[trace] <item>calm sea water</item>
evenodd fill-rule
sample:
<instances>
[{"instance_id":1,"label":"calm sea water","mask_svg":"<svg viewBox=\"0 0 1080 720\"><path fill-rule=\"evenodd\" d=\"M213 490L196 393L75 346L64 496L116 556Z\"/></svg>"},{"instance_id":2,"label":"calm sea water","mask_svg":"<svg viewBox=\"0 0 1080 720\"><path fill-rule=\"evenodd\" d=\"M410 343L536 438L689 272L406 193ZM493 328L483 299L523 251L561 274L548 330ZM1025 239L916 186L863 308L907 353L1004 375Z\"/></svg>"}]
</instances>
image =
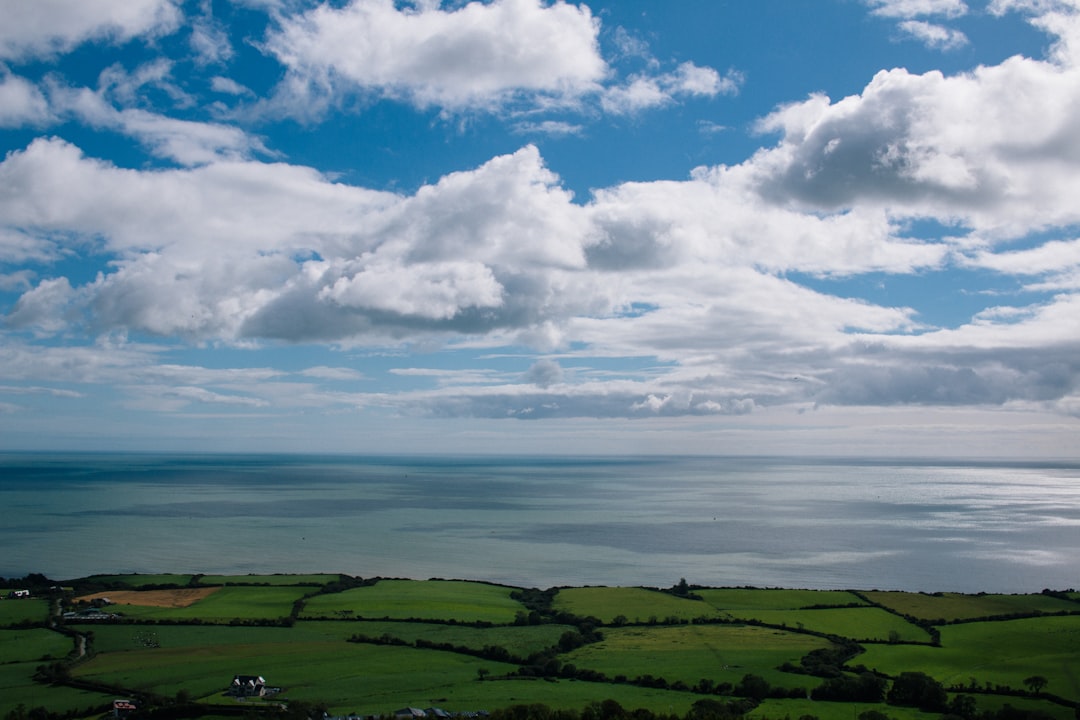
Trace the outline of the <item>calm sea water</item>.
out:
<instances>
[{"instance_id":1,"label":"calm sea water","mask_svg":"<svg viewBox=\"0 0 1080 720\"><path fill-rule=\"evenodd\" d=\"M704 585L1019 592L1080 587L1080 465L1014 465L723 458L579 459L492 458L391 458L97 455L0 455L0 576L40 572L59 580L103 572L159 572L248 573L329 571L368 577L469 578L522 586L593 585L671 585L681 578Z\"/></svg>"}]
</instances>

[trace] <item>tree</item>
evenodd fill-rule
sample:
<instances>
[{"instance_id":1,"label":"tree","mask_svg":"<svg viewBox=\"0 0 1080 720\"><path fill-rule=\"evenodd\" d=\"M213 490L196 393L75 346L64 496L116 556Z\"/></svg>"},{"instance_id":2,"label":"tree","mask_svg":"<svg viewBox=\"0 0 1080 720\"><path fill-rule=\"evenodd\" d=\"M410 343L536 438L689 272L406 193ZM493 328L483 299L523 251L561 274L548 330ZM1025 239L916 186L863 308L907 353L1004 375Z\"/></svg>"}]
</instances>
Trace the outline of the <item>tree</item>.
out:
<instances>
[{"instance_id":1,"label":"tree","mask_svg":"<svg viewBox=\"0 0 1080 720\"><path fill-rule=\"evenodd\" d=\"M754 699L760 701L767 697L771 689L768 681L763 677L753 674L745 674L733 691L735 695Z\"/></svg>"},{"instance_id":2,"label":"tree","mask_svg":"<svg viewBox=\"0 0 1080 720\"><path fill-rule=\"evenodd\" d=\"M1033 693L1037 695L1048 685L1048 679L1040 675L1034 675L1023 680L1024 685Z\"/></svg>"},{"instance_id":3,"label":"tree","mask_svg":"<svg viewBox=\"0 0 1080 720\"><path fill-rule=\"evenodd\" d=\"M478 681L483 681L486 676L490 674L490 669L483 667L479 667L476 672Z\"/></svg>"},{"instance_id":4,"label":"tree","mask_svg":"<svg viewBox=\"0 0 1080 720\"><path fill-rule=\"evenodd\" d=\"M947 699L947 694L943 686L936 680L922 672L903 672L894 680L885 700L890 704L902 706L916 707L925 712L941 712L946 709Z\"/></svg>"}]
</instances>

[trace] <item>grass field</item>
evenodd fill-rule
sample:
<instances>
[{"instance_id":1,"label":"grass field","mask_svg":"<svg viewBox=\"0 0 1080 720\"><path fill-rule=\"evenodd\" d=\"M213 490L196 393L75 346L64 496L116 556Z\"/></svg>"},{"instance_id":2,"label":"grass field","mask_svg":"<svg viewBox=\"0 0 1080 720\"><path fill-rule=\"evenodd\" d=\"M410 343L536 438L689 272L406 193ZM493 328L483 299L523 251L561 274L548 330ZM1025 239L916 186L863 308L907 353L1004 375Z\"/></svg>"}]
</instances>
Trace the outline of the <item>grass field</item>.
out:
<instances>
[{"instance_id":1,"label":"grass field","mask_svg":"<svg viewBox=\"0 0 1080 720\"><path fill-rule=\"evenodd\" d=\"M902 641L930 643L931 637L925 630L901 618L878 607L866 606L855 608L800 610L765 610L731 611L734 616L749 619L756 619L769 624L780 625L850 638L859 641L888 641L895 632L895 639Z\"/></svg>"},{"instance_id":2,"label":"grass field","mask_svg":"<svg viewBox=\"0 0 1080 720\"><path fill-rule=\"evenodd\" d=\"M33 675L40 662L33 662L0 663L0 717L5 716L22 704L27 710L39 707L45 707L53 712L84 711L111 703L113 696L79 690L63 686L47 686L33 682ZM91 712L83 712L83 716L90 716Z\"/></svg>"},{"instance_id":3,"label":"grass field","mask_svg":"<svg viewBox=\"0 0 1080 720\"><path fill-rule=\"evenodd\" d=\"M603 642L584 646L564 656L566 662L602 672L611 679L620 674L632 679L644 675L665 678L668 682L681 681L691 686L704 679L735 684L747 673L760 675L776 686L795 687L816 684L815 678L781 672L775 668L787 661L798 664L801 657L811 650L830 646L829 641L813 636L751 626L707 625L680 625L667 627L643 627L605 628Z\"/></svg>"},{"instance_id":4,"label":"grass field","mask_svg":"<svg viewBox=\"0 0 1080 720\"><path fill-rule=\"evenodd\" d=\"M30 629L18 629L0 630L0 663L38 660L43 661L63 658L73 650L73 639L54 631L42 628L32 628Z\"/></svg>"},{"instance_id":5,"label":"grass field","mask_svg":"<svg viewBox=\"0 0 1080 720\"><path fill-rule=\"evenodd\" d=\"M1017 613L1032 614L1041 612L1050 613L1065 611L1080 612L1080 603L1040 594L1020 595L968 595L953 593L930 594L874 591L863 593L871 601L905 615L932 621L948 621L1009 615Z\"/></svg>"},{"instance_id":6,"label":"grass field","mask_svg":"<svg viewBox=\"0 0 1080 720\"><path fill-rule=\"evenodd\" d=\"M8 599L0 600L0 626L8 626L23 622L43 622L47 619L49 611L49 604L48 600L37 598L23 598L19 599Z\"/></svg>"},{"instance_id":7,"label":"grass field","mask_svg":"<svg viewBox=\"0 0 1080 720\"><path fill-rule=\"evenodd\" d=\"M746 611L757 610L792 610L820 606L840 607L855 604L866 604L851 592L835 591L736 588L704 589L694 591L707 603L718 610L741 615Z\"/></svg>"},{"instance_id":8,"label":"grass field","mask_svg":"<svg viewBox=\"0 0 1080 720\"><path fill-rule=\"evenodd\" d=\"M1042 675L1050 681L1046 691L1075 701L1080 699L1080 616L1038 618L993 622L977 622L941 627L941 648L897 645L893 646L869 646L859 662L892 675L907 670L918 669L936 678L947 685L967 685L974 679L976 685L1006 685L1016 689L1024 689L1023 680L1033 675Z\"/></svg>"},{"instance_id":9,"label":"grass field","mask_svg":"<svg viewBox=\"0 0 1080 720\"><path fill-rule=\"evenodd\" d=\"M230 620L274 620L288 616L296 600L319 590L314 583L339 579L336 575L211 576L202 580L218 583L158 591L139 590L181 575L139 575L110 593L128 622L72 622L74 629L93 633L90 658L71 667L71 674L121 687L126 692L148 691L168 697L183 691L210 704L237 702L221 695L235 674L256 674L285 689L282 698L326 703L332 713L383 714L406 705L462 711L538 703L577 711L592 702L615 698L625 709L644 708L660 713L685 714L700 696L692 692L565 679L512 677L518 666L480 659L466 652L346 641L355 634L477 650L498 646L521 658L556 647L571 624L515 625L525 606L511 598L512 589L478 582L386 580L338 593L310 595L301 618L288 626L230 625ZM747 674L760 675L776 688L813 688L821 679L777 670L785 662L797 664L809 651L830 646L829 641L808 631L873 642L853 662L893 675L912 670L924 671L948 685L1007 686L1023 690L1023 679L1037 674L1048 678L1047 692L1080 702L1080 616L1049 616L940 626L941 647L931 647L925 630L843 591L698 589L704 600L691 600L644 588L567 588L556 593L553 611L601 618L603 640L555 656L557 667L596 671L613 680L651 676L686 689L706 680L735 685ZM111 697L33 683L36 666L72 652L72 639L44 628L0 628L0 717L20 703L29 708L44 704L52 713L79 710L107 702ZM1047 596L980 596L867 593L890 607L959 618L1054 610L1064 601ZM822 720L856 720L862 710L878 709L894 720L939 720L903 707L770 699L750 715L756 720L816 716ZM995 709L1006 704L1048 712L1055 720L1070 720L1073 712L1035 697L976 695L980 708ZM702 617L729 620L751 618L788 628L688 622ZM46 601L2 601L17 609L45 618ZM201 599L188 591L211 590ZM613 623L621 614L628 624Z\"/></svg>"},{"instance_id":10,"label":"grass field","mask_svg":"<svg viewBox=\"0 0 1080 720\"><path fill-rule=\"evenodd\" d=\"M154 585L168 585L187 586L193 580L193 575L189 574L134 574L112 575L98 575L92 576L86 581L108 584L119 584L136 588Z\"/></svg>"},{"instance_id":11,"label":"grass field","mask_svg":"<svg viewBox=\"0 0 1080 720\"><path fill-rule=\"evenodd\" d=\"M227 648L232 645L281 644L298 642L344 641L356 634L377 638L387 634L411 643L419 639L480 650L489 645L504 647L513 654L524 657L557 644L560 636L570 628L560 625L519 626L502 626L483 628L455 625L399 622L335 621L299 621L292 628L215 625L95 625L93 649L99 653L152 651L159 648L212 647Z\"/></svg>"},{"instance_id":12,"label":"grass field","mask_svg":"<svg viewBox=\"0 0 1080 720\"><path fill-rule=\"evenodd\" d=\"M177 607L167 607L151 605L115 604L108 607L110 611L119 613L128 618L147 620L191 620L198 619L205 622L227 622L234 619L247 620L267 619L272 620L289 616L294 602L309 592L311 588L295 587L257 587L232 586L220 588L200 600L189 605Z\"/></svg>"},{"instance_id":13,"label":"grass field","mask_svg":"<svg viewBox=\"0 0 1080 720\"><path fill-rule=\"evenodd\" d=\"M670 594L648 589L627 587L585 587L560 589L553 603L554 608L581 616L598 618L605 623L611 623L617 616L622 616L632 623L645 623L652 619L661 621L668 617L686 620L702 617L721 617L719 613L712 607L700 601L677 597Z\"/></svg>"},{"instance_id":14,"label":"grass field","mask_svg":"<svg viewBox=\"0 0 1080 720\"><path fill-rule=\"evenodd\" d=\"M205 575L198 578L198 585L264 585L287 586L322 586L340 580L341 576L337 574L280 574L260 575L251 574L247 575Z\"/></svg>"},{"instance_id":15,"label":"grass field","mask_svg":"<svg viewBox=\"0 0 1080 720\"><path fill-rule=\"evenodd\" d=\"M344 613L358 618L385 619L454 620L460 622L473 622L510 623L525 608L511 597L511 588L472 582L433 580L423 581L401 580L381 580L375 585L351 589L343 592L316 596L309 600L301 617L341 617Z\"/></svg>"}]
</instances>

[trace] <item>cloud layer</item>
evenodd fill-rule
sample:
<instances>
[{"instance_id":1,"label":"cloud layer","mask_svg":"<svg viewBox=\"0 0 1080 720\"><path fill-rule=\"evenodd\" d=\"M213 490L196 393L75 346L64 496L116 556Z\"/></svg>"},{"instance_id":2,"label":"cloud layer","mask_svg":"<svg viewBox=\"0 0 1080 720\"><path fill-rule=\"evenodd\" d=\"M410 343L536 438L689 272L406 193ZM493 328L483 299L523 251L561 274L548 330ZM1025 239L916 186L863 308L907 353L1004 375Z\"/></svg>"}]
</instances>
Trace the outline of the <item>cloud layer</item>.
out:
<instances>
[{"instance_id":1,"label":"cloud layer","mask_svg":"<svg viewBox=\"0 0 1080 720\"><path fill-rule=\"evenodd\" d=\"M188 90L169 61L103 72L92 89L53 77L34 83L13 67L0 76L0 126L46 128L73 122L135 140L157 164L124 166L59 136L41 134L0 161L0 282L17 295L4 316L3 383L43 389L55 372L74 385L101 383L122 387L130 407L167 413L199 405L259 411L287 408L379 408L434 416L520 419L742 417L773 407L802 411L832 406L1037 408L1069 419L1080 412L1080 68L1075 51L1080 19L1073 3L996 2L993 12L1024 12L1057 43L1043 59L1020 56L958 74L881 70L856 94L835 100L820 93L780 106L756 123L767 144L740 163L699 167L683 179L617 183L576 198L533 143L400 192L366 187L287 159L219 107L216 119L184 116ZM456 3L354 0L295 12L276 5L260 48L284 73L271 95L247 106L246 86L217 74L213 86L248 110L314 119L351 99L390 101L444 114L489 113L578 132L579 125L546 118L543 111L626 116L693 98L735 94L748 79L687 60L620 76L601 52L601 20L585 5L534 0ZM54 56L92 39L120 44L177 30L181 9L170 1L93 2L49 25L45 5L5 3L14 21L0 38L0 54L13 61ZM331 346L338 351L412 353L395 369L403 387L391 392L357 389L367 375L342 365L224 371L159 361L163 345L175 342L201 347ZM951 324L928 320L909 304L829 290L863 278L910 279L947 271L1019 278L1018 294ZM922 18L956 19L970 10L961 0L872 0L868 10L931 45L956 48L967 40ZM415 358L435 353L522 354L522 368L481 373L427 368ZM202 63L226 62L209 17L198 35ZM83 279L48 267L72 256L100 261L100 272ZM169 109L142 102L150 92L168 98Z\"/></svg>"}]
</instances>

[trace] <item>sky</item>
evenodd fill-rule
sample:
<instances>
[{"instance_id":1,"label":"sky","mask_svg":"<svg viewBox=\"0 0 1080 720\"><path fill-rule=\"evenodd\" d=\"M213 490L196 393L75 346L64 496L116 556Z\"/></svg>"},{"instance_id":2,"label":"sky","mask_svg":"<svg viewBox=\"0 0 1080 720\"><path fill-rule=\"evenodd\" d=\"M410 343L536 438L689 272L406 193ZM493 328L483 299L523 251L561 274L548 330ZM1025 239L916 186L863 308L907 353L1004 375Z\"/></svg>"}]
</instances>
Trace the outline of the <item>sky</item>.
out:
<instances>
[{"instance_id":1,"label":"sky","mask_svg":"<svg viewBox=\"0 0 1080 720\"><path fill-rule=\"evenodd\" d=\"M0 450L123 450L219 452L630 454L670 453L1053 459L1080 457L1080 0L411 0L0 0Z\"/></svg>"}]
</instances>

